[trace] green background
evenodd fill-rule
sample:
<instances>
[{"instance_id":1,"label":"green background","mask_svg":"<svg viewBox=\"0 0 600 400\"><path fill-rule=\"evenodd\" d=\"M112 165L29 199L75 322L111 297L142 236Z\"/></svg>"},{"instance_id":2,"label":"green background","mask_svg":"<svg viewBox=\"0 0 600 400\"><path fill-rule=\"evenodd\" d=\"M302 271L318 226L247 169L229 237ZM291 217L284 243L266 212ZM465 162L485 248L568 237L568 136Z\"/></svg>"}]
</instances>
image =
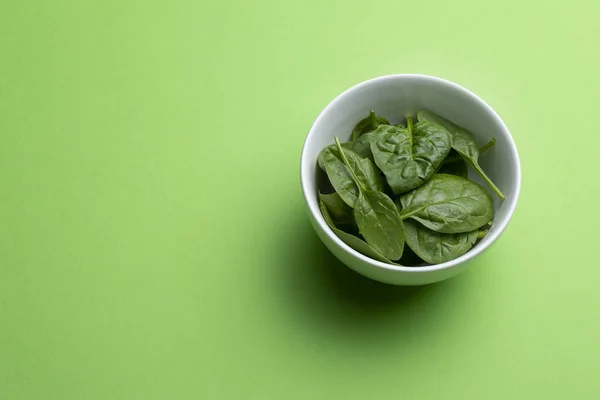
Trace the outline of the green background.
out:
<instances>
[{"instance_id":1,"label":"green background","mask_svg":"<svg viewBox=\"0 0 600 400\"><path fill-rule=\"evenodd\" d=\"M424 1L420 2L276 1L53 1L1 0L0 5L0 399L369 399L374 398L443 399L596 399L600 394L600 301L597 229L599 145L600 53L598 49L600 2L576 0L551 6L538 2ZM329 254L308 224L299 183L299 158L305 135L318 113L340 92L364 80L389 73L423 73L450 79L477 93L499 113L512 132L520 152L523 172L521 199L509 228L472 270L450 281L422 288L403 289L378 284L350 272Z\"/></svg>"}]
</instances>

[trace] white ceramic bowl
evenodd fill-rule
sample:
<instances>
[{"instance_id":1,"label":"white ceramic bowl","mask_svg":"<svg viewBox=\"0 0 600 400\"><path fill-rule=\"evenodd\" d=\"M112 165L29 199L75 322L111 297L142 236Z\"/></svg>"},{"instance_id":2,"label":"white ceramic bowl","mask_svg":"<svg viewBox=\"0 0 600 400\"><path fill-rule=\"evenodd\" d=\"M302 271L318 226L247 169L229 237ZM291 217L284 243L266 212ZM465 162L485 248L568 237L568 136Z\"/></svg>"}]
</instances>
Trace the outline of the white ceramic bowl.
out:
<instances>
[{"instance_id":1,"label":"white ceramic bowl","mask_svg":"<svg viewBox=\"0 0 600 400\"><path fill-rule=\"evenodd\" d=\"M474 94L458 85L442 79L423 75L391 75L368 80L349 89L334 99L318 116L307 135L301 158L301 183L311 222L318 235L331 252L342 262L355 271L377 281L399 285L421 285L437 282L452 277L468 268L474 258L490 246L505 229L514 212L519 195L521 180L520 164L516 147L506 126L492 108ZM418 110L425 109L438 113L472 132L480 146L488 142L492 137L496 137L496 145L480 157L480 165L506 196L502 202L494 195L494 224L485 238L463 256L445 263L422 267L407 267L390 265L372 259L354 250L339 239L327 225L319 209L317 178L321 172L317 165L317 156L324 147L334 143L334 136L338 136L341 141L348 141L354 125L372 110L396 124L407 115L415 115ZM470 170L470 178L482 183L477 174Z\"/></svg>"}]
</instances>

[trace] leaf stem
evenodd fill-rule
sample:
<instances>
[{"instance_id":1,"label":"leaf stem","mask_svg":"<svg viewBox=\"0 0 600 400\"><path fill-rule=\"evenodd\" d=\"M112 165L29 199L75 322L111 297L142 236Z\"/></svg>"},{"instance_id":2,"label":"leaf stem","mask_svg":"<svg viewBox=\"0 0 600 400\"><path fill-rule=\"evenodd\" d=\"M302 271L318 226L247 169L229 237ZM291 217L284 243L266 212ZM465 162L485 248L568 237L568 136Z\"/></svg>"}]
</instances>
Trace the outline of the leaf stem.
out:
<instances>
[{"instance_id":1,"label":"leaf stem","mask_svg":"<svg viewBox=\"0 0 600 400\"><path fill-rule=\"evenodd\" d=\"M496 139L494 136L490 141L480 148L479 151L480 154L483 153L495 145Z\"/></svg>"},{"instance_id":2,"label":"leaf stem","mask_svg":"<svg viewBox=\"0 0 600 400\"><path fill-rule=\"evenodd\" d=\"M375 112L373 111L375 110L370 110L369 117L370 117L371 129L376 129L377 125L377 121Z\"/></svg>"},{"instance_id":3,"label":"leaf stem","mask_svg":"<svg viewBox=\"0 0 600 400\"><path fill-rule=\"evenodd\" d=\"M366 189L358 178L350 164L344 152L338 137L334 137L339 152L343 162L346 166L350 172L355 182L361 191L366 191Z\"/></svg>"},{"instance_id":4,"label":"leaf stem","mask_svg":"<svg viewBox=\"0 0 600 400\"><path fill-rule=\"evenodd\" d=\"M487 235L488 231L487 229L485 230L480 230L477 235L477 239L481 239L485 237Z\"/></svg>"},{"instance_id":5,"label":"leaf stem","mask_svg":"<svg viewBox=\"0 0 600 400\"><path fill-rule=\"evenodd\" d=\"M406 118L407 122L407 126L409 133L411 136L412 138L413 123L412 116L407 116Z\"/></svg>"},{"instance_id":6,"label":"leaf stem","mask_svg":"<svg viewBox=\"0 0 600 400\"><path fill-rule=\"evenodd\" d=\"M412 148L413 146L413 137L412 133L413 129L413 125L412 116L406 116L408 135L409 143L408 148L412 155L413 150Z\"/></svg>"},{"instance_id":7,"label":"leaf stem","mask_svg":"<svg viewBox=\"0 0 600 400\"><path fill-rule=\"evenodd\" d=\"M475 170L486 183L495 193L502 201L506 198L500 190L485 173L478 163L475 163L465 157L465 161Z\"/></svg>"}]
</instances>

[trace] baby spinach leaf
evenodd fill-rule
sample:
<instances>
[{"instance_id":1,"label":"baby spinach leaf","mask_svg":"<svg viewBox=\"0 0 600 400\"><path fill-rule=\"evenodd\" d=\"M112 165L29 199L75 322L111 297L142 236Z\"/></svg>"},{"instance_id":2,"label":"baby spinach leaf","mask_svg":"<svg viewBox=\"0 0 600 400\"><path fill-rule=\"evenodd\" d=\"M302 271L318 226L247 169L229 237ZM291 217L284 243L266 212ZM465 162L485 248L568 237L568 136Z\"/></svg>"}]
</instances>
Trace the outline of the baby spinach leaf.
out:
<instances>
[{"instance_id":1,"label":"baby spinach leaf","mask_svg":"<svg viewBox=\"0 0 600 400\"><path fill-rule=\"evenodd\" d=\"M339 149L328 145L319 155L324 168L333 187L343 201L351 207L353 207L358 197L359 191L350 171L346 165L340 159ZM381 176L370 159L360 157L351 150L347 149L344 151L350 165L360 181L367 188L371 190L382 190L383 186Z\"/></svg>"},{"instance_id":2,"label":"baby spinach leaf","mask_svg":"<svg viewBox=\"0 0 600 400\"><path fill-rule=\"evenodd\" d=\"M359 231L363 236L367 242L389 259L399 259L402 255L405 240L404 227L398 211L394 203L386 194L376 191L360 191L354 210L354 215Z\"/></svg>"},{"instance_id":3,"label":"baby spinach leaf","mask_svg":"<svg viewBox=\"0 0 600 400\"><path fill-rule=\"evenodd\" d=\"M399 261L398 259L398 264L404 266L421 266L426 265L425 261L420 258L406 243L405 245L403 255Z\"/></svg>"},{"instance_id":4,"label":"baby spinach leaf","mask_svg":"<svg viewBox=\"0 0 600 400\"><path fill-rule=\"evenodd\" d=\"M371 141L374 137L375 130L362 135L357 139L353 142L353 146L354 147L350 148L360 156L364 158L370 158L373 162L373 155L371 151L370 144ZM396 124L395 127L403 129L407 129L405 124ZM345 143L341 143L343 147L346 148Z\"/></svg>"},{"instance_id":5,"label":"baby spinach leaf","mask_svg":"<svg viewBox=\"0 0 600 400\"><path fill-rule=\"evenodd\" d=\"M339 152L335 151L329 147L327 147L319 154L319 160L329 179L333 187L343 201L351 207L353 207L358 197L358 188L353 180L349 170L339 158Z\"/></svg>"},{"instance_id":6,"label":"baby spinach leaf","mask_svg":"<svg viewBox=\"0 0 600 400\"><path fill-rule=\"evenodd\" d=\"M465 160L481 177L496 194L501 199L506 198L503 194L485 173L478 163L479 153L479 148L473 136L469 132L446 119L434 113L427 111L418 111L418 121L425 121L442 126L452 133L452 148L458 152Z\"/></svg>"},{"instance_id":7,"label":"baby spinach leaf","mask_svg":"<svg viewBox=\"0 0 600 400\"><path fill-rule=\"evenodd\" d=\"M319 197L320 201L326 205L330 215L333 220L337 224L352 224L354 221L352 213L352 208L345 203L337 192L329 194L324 194L319 191Z\"/></svg>"},{"instance_id":8,"label":"baby spinach leaf","mask_svg":"<svg viewBox=\"0 0 600 400\"><path fill-rule=\"evenodd\" d=\"M428 228L438 232L447 233L457 233L473 231L488 223L493 218L493 203L490 194L480 185L472 181L458 176L445 174L436 174L422 186L400 197L400 201L403 208L401 214L402 219L413 218Z\"/></svg>"},{"instance_id":9,"label":"baby spinach leaf","mask_svg":"<svg viewBox=\"0 0 600 400\"><path fill-rule=\"evenodd\" d=\"M408 116L406 129L388 125L380 125L374 133L370 144L375 163L380 170L385 174L388 183L396 195L409 191L421 185L433 175L450 151L451 138L449 132L444 128L434 124L420 123L413 127L412 118Z\"/></svg>"},{"instance_id":10,"label":"baby spinach leaf","mask_svg":"<svg viewBox=\"0 0 600 400\"><path fill-rule=\"evenodd\" d=\"M368 116L357 123L355 127L352 132L352 141L356 140L362 135L369 132L373 131L381 124L390 124L386 119L382 117L378 117L372 109Z\"/></svg>"},{"instance_id":11,"label":"baby spinach leaf","mask_svg":"<svg viewBox=\"0 0 600 400\"><path fill-rule=\"evenodd\" d=\"M451 151L442 164L451 163L461 160L465 161L464 160L460 154L453 149ZM497 139L493 138L491 140L479 149L479 153L480 155L495 145L496 140Z\"/></svg>"},{"instance_id":12,"label":"baby spinach leaf","mask_svg":"<svg viewBox=\"0 0 600 400\"><path fill-rule=\"evenodd\" d=\"M431 264L437 264L449 261L458 257L464 254L473 247L478 237L479 230L462 233L439 233L427 228L415 221L407 220L405 222L406 236L406 242L411 249L422 259Z\"/></svg>"},{"instance_id":13,"label":"baby spinach leaf","mask_svg":"<svg viewBox=\"0 0 600 400\"><path fill-rule=\"evenodd\" d=\"M364 185L367 190L380 191L383 189L383 184L381 176L379 172L371 160L367 158L363 158L359 156L352 150L344 149L345 160L350 164L348 164L351 171L355 173L359 180L359 183Z\"/></svg>"},{"instance_id":14,"label":"baby spinach leaf","mask_svg":"<svg viewBox=\"0 0 600 400\"><path fill-rule=\"evenodd\" d=\"M468 178L468 166L464 160L460 160L452 163L443 164L437 173L456 175L464 178Z\"/></svg>"},{"instance_id":15,"label":"baby spinach leaf","mask_svg":"<svg viewBox=\"0 0 600 400\"><path fill-rule=\"evenodd\" d=\"M442 173L455 175L460 176L464 178L468 178L468 167L466 163L462 158L455 150L451 150L451 151L437 171L437 173ZM454 161L448 162L448 159L451 159L456 156L457 157Z\"/></svg>"},{"instance_id":16,"label":"baby spinach leaf","mask_svg":"<svg viewBox=\"0 0 600 400\"><path fill-rule=\"evenodd\" d=\"M395 260L401 258L404 246L404 228L401 217L395 204L386 194L368 187L365 184L359 177L354 168L356 164L349 161L349 159L346 155L352 153L347 150L343 150L337 137L335 139L339 152L344 163L348 168L359 190L358 198L354 206L354 216L358 227L361 234L370 245L376 250L390 260Z\"/></svg>"},{"instance_id":17,"label":"baby spinach leaf","mask_svg":"<svg viewBox=\"0 0 600 400\"><path fill-rule=\"evenodd\" d=\"M394 202L394 203L396 206L399 212L403 211L402 210L402 205L400 199L400 197L397 197L395 201Z\"/></svg>"},{"instance_id":18,"label":"baby spinach leaf","mask_svg":"<svg viewBox=\"0 0 600 400\"><path fill-rule=\"evenodd\" d=\"M328 211L328 208L322 200L319 204L321 211L326 222L331 229L342 241L355 250L362 254L375 260L391 264L394 264L371 246L360 238L345 232L336 227Z\"/></svg>"},{"instance_id":19,"label":"baby spinach leaf","mask_svg":"<svg viewBox=\"0 0 600 400\"><path fill-rule=\"evenodd\" d=\"M327 154L326 152L328 149L329 153L333 153L339 160L339 153L335 144L328 146L319 153L318 160L318 164L320 168L325 172L324 159ZM347 143L342 143L342 148L353 150L354 144L353 142L345 142Z\"/></svg>"},{"instance_id":20,"label":"baby spinach leaf","mask_svg":"<svg viewBox=\"0 0 600 400\"><path fill-rule=\"evenodd\" d=\"M361 157L366 158L373 160L373 157L370 146L370 143L374 136L374 132L370 132L360 136L360 137L353 142L352 150Z\"/></svg>"}]
</instances>

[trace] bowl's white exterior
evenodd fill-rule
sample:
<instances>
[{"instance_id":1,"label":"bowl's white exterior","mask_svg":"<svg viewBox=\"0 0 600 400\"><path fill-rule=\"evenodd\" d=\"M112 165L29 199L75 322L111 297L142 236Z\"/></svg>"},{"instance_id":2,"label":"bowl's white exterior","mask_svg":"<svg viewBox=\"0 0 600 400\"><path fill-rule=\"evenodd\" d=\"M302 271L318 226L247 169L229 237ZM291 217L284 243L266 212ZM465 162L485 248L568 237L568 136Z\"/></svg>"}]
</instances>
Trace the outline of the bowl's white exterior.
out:
<instances>
[{"instance_id":1,"label":"bowl's white exterior","mask_svg":"<svg viewBox=\"0 0 600 400\"><path fill-rule=\"evenodd\" d=\"M423 285L447 279L467 269L471 260L491 245L505 229L514 212L520 192L521 174L518 153L510 133L500 118L485 102L469 91L458 85L442 79L423 75L391 75L373 79L354 86L334 99L320 114L309 131L304 146L301 159L301 183L311 222L319 237L335 256L346 265L361 274L378 281L400 285ZM371 109L395 124L405 115L414 115L418 110L425 109L438 113L472 132L480 146L488 142L494 136L497 144L480 158L480 163L488 175L507 197L502 202L495 198L495 211L494 224L486 237L465 255L446 263L423 267L409 267L393 266L373 260L355 251L340 240L328 227L319 210L317 189L317 156L324 147L334 142L334 136L338 136L342 142L349 140L351 130L358 121L366 116ZM470 178L480 181L475 173L470 170Z\"/></svg>"}]
</instances>

